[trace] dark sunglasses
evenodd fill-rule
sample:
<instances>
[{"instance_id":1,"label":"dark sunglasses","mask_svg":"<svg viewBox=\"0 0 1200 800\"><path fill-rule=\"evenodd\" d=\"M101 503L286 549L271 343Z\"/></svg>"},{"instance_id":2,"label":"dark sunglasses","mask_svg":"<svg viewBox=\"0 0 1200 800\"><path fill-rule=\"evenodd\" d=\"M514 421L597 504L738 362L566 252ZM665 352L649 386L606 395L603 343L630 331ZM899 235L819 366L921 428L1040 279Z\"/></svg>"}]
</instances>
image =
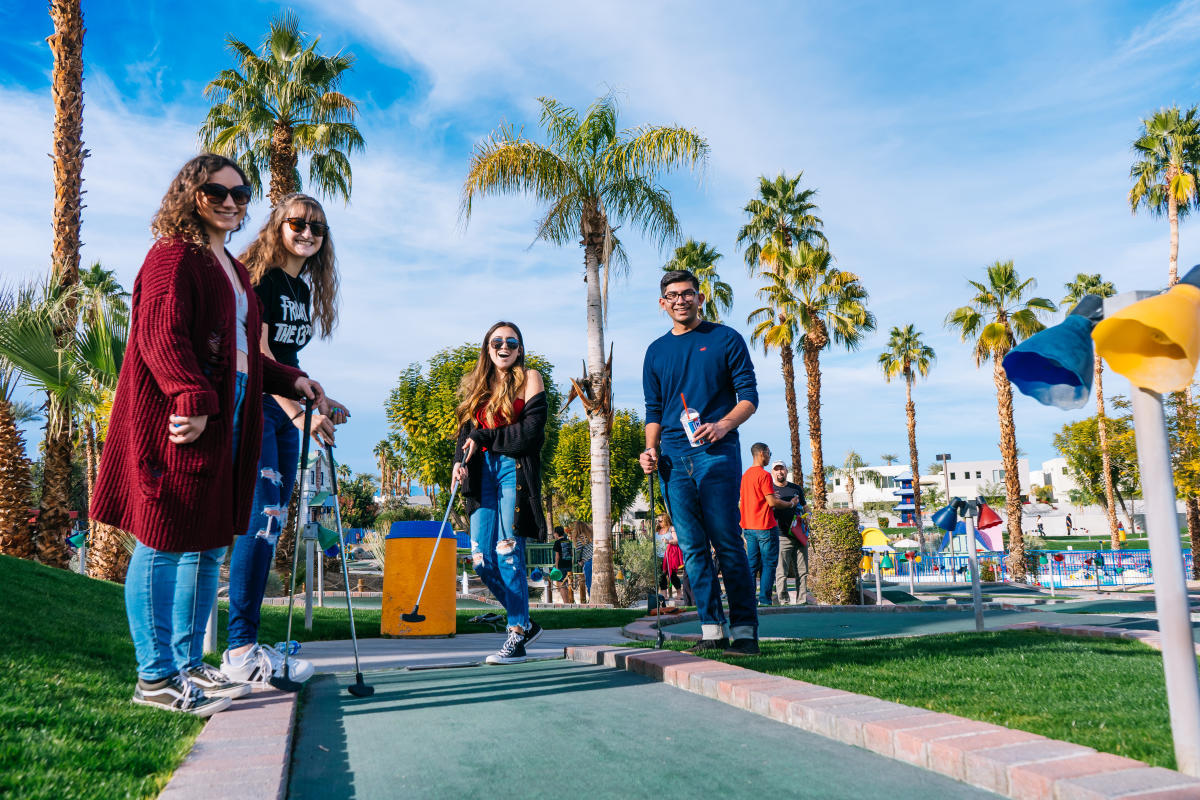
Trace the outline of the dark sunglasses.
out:
<instances>
[{"instance_id":1,"label":"dark sunglasses","mask_svg":"<svg viewBox=\"0 0 1200 800\"><path fill-rule=\"evenodd\" d=\"M247 205L252 197L252 188L247 185L228 187L218 183L205 183L199 187L199 190L215 203L222 203L231 194L236 205Z\"/></svg>"},{"instance_id":2,"label":"dark sunglasses","mask_svg":"<svg viewBox=\"0 0 1200 800\"><path fill-rule=\"evenodd\" d=\"M510 350L516 350L520 348L520 341L516 338L511 337L505 338L496 337L490 340L490 344L493 350L498 351L505 347Z\"/></svg>"},{"instance_id":3,"label":"dark sunglasses","mask_svg":"<svg viewBox=\"0 0 1200 800\"><path fill-rule=\"evenodd\" d=\"M329 226L325 223L314 221L310 221L303 218L294 217L285 219L284 221L294 233L302 233L306 228L310 229L313 235L319 237L323 237L329 232Z\"/></svg>"}]
</instances>

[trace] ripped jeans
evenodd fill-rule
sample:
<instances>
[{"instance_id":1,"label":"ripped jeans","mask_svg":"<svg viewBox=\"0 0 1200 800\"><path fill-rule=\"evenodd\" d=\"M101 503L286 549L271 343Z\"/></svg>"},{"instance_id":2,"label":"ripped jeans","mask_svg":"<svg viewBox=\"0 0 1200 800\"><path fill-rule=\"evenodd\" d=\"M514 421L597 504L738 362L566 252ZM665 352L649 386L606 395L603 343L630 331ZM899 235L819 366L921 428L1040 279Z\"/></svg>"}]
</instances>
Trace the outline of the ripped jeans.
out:
<instances>
[{"instance_id":1,"label":"ripped jeans","mask_svg":"<svg viewBox=\"0 0 1200 800\"><path fill-rule=\"evenodd\" d=\"M287 510L297 472L300 432L272 397L264 394L262 399L264 428L251 515L246 534L235 538L230 564L228 647L234 649L257 642L261 607L277 541L286 521Z\"/></svg>"},{"instance_id":2,"label":"ripped jeans","mask_svg":"<svg viewBox=\"0 0 1200 800\"><path fill-rule=\"evenodd\" d=\"M470 517L470 530L475 571L507 612L509 628L529 629L529 598L525 557L525 540L516 533L516 508L517 494L516 463L512 458L486 451L478 455L483 459L480 505Z\"/></svg>"}]
</instances>

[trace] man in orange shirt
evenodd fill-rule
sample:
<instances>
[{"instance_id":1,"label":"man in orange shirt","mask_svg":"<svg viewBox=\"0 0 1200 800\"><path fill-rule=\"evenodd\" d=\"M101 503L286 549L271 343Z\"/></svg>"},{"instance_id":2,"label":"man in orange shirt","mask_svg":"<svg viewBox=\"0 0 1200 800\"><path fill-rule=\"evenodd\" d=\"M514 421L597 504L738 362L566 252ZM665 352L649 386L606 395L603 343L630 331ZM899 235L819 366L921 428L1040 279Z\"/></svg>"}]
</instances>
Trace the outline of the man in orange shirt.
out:
<instances>
[{"instance_id":1,"label":"man in orange shirt","mask_svg":"<svg viewBox=\"0 0 1200 800\"><path fill-rule=\"evenodd\" d=\"M765 467L770 462L771 452L765 443L755 443L751 448L752 464L742 476L740 487L740 522L746 542L751 573L759 572L758 605L771 606L771 593L779 555L778 526L772 508L795 508L799 498L784 501L776 496L773 482Z\"/></svg>"}]
</instances>

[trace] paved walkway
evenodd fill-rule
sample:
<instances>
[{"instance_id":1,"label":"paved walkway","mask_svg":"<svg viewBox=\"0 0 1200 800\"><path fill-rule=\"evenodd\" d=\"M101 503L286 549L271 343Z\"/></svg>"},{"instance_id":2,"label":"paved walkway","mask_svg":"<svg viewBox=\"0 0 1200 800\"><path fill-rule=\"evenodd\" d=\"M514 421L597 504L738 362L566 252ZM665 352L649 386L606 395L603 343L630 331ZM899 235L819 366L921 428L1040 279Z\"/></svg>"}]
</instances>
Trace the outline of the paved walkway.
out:
<instances>
[{"instance_id":1,"label":"paved walkway","mask_svg":"<svg viewBox=\"0 0 1200 800\"><path fill-rule=\"evenodd\" d=\"M750 797L839 798L887 797L891 800L971 799L997 796L937 774L700 697L626 671L557 660L512 666L381 672L366 677L377 688L373 698L358 700L344 691L353 676L318 676L309 681L296 737L289 794L290 798L511 798Z\"/></svg>"}]
</instances>

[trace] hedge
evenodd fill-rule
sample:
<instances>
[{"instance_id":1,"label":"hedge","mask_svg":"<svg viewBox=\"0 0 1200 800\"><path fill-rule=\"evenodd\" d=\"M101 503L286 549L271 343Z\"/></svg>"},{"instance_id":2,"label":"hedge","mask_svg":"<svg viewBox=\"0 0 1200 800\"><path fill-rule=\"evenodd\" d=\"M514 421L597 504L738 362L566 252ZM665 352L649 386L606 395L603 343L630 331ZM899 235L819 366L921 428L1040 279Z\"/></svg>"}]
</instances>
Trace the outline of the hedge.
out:
<instances>
[{"instance_id":1,"label":"hedge","mask_svg":"<svg viewBox=\"0 0 1200 800\"><path fill-rule=\"evenodd\" d=\"M857 603L859 567L862 556L862 536L859 530L859 518L857 512L848 510L812 512L811 521L810 562L812 574L809 584L817 603L832 605L852 605Z\"/></svg>"}]
</instances>

